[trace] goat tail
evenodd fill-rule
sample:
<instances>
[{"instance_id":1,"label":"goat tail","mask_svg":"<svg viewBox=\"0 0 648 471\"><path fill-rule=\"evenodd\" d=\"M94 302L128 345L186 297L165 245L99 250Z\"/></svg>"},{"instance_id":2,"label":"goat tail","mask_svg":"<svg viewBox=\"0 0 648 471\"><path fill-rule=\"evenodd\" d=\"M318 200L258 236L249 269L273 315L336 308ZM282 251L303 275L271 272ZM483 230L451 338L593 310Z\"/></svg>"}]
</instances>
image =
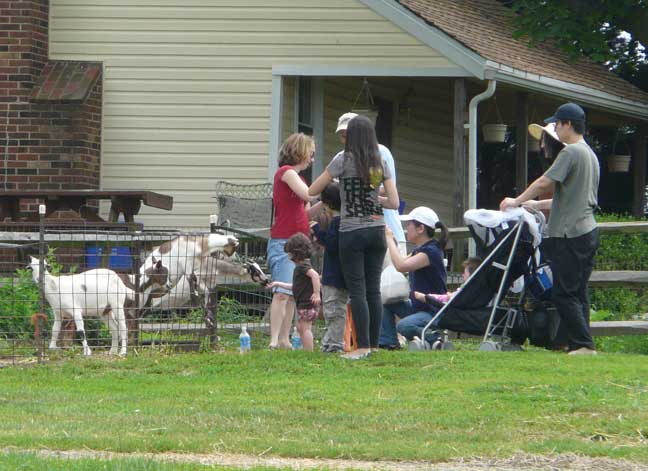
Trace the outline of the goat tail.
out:
<instances>
[{"instance_id":1,"label":"goat tail","mask_svg":"<svg viewBox=\"0 0 648 471\"><path fill-rule=\"evenodd\" d=\"M40 338L40 324L37 320L41 319L45 322L47 322L48 318L45 313L36 313L31 316L31 321L34 327L35 333L34 332L35 339L39 340Z\"/></svg>"}]
</instances>

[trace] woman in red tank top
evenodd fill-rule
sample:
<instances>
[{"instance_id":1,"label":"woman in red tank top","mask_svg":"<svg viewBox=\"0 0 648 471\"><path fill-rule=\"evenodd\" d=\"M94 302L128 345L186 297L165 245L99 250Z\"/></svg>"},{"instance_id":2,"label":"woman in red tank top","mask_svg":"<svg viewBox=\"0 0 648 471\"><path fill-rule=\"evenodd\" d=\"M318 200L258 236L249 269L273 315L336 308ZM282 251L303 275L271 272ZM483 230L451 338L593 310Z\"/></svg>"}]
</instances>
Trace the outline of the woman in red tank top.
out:
<instances>
[{"instance_id":1,"label":"woman in red tank top","mask_svg":"<svg viewBox=\"0 0 648 471\"><path fill-rule=\"evenodd\" d=\"M285 140L279 152L279 167L274 177L273 189L274 221L271 229L268 247L268 264L272 274L272 280L291 284L295 265L284 250L285 243L293 235L300 232L309 235L309 214L317 211L319 205L309 207L308 186L298 173L310 167L314 159L315 145L312 138L302 133L294 133ZM291 348L289 337L295 306L291 290L274 286L271 306L270 327L270 348Z\"/></svg>"}]
</instances>

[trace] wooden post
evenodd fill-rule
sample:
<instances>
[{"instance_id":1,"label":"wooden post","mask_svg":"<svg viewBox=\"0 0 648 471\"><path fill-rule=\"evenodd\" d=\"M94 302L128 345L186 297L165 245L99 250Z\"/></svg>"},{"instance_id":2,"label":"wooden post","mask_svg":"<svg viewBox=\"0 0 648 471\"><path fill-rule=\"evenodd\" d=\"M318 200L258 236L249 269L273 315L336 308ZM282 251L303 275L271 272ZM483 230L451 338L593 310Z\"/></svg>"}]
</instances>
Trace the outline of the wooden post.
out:
<instances>
[{"instance_id":1,"label":"wooden post","mask_svg":"<svg viewBox=\"0 0 648 471\"><path fill-rule=\"evenodd\" d=\"M634 149L632 161L633 177L633 215L636 217L644 217L646 175L647 145L646 139L648 134L648 127L644 126L638 126L634 141Z\"/></svg>"},{"instance_id":2,"label":"wooden post","mask_svg":"<svg viewBox=\"0 0 648 471\"><path fill-rule=\"evenodd\" d=\"M516 186L517 190L516 195L521 194L526 188L528 180L528 103L528 93L520 92L517 95L516 131Z\"/></svg>"},{"instance_id":3,"label":"wooden post","mask_svg":"<svg viewBox=\"0 0 648 471\"><path fill-rule=\"evenodd\" d=\"M467 100L466 83L464 78L454 78L453 147L454 181L453 218L453 226L459 227L464 225L463 216L466 204L467 168L465 126L466 120ZM465 249L465 241L461 239L454 239L453 244L452 271L459 270L460 265L463 260L463 253Z\"/></svg>"}]
</instances>

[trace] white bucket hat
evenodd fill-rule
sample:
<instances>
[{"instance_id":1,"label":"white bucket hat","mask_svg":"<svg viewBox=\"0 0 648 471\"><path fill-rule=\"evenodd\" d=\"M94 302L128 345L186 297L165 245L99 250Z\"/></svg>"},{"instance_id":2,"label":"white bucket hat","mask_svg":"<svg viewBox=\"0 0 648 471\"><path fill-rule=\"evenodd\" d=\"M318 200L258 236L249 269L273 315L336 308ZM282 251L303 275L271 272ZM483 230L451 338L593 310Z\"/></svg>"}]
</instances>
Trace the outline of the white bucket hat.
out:
<instances>
[{"instance_id":1,"label":"white bucket hat","mask_svg":"<svg viewBox=\"0 0 648 471\"><path fill-rule=\"evenodd\" d=\"M431 208L420 206L413 209L409 214L405 215L400 215L399 218L402 221L415 221L423 224L431 228L435 228L437 223L439 222L439 218L435 212Z\"/></svg>"}]
</instances>

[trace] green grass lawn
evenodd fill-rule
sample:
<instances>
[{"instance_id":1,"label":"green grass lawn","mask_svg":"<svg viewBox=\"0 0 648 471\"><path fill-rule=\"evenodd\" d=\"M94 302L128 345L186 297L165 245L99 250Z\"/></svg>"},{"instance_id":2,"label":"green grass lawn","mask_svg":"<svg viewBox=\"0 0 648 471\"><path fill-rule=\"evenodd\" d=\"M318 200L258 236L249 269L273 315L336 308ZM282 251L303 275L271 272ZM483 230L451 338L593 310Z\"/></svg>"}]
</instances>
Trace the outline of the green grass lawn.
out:
<instances>
[{"instance_id":1,"label":"green grass lawn","mask_svg":"<svg viewBox=\"0 0 648 471\"><path fill-rule=\"evenodd\" d=\"M94 471L98 470L107 471L203 471L207 469L217 471L238 471L242 468L196 464L175 463L167 463L152 459L130 458L97 459L89 458L77 458L73 459L44 457L38 456L32 453L13 453L0 454L0 469L7 470L52 471ZM280 471L280 468L270 467L251 467L245 471Z\"/></svg>"},{"instance_id":2,"label":"green grass lawn","mask_svg":"<svg viewBox=\"0 0 648 471\"><path fill-rule=\"evenodd\" d=\"M351 362L317 353L256 351L249 355L225 354L148 355L122 360L77 357L42 366L14 367L0 369L0 442L4 447L107 450L122 452L214 452L338 458L441 461L456 457L485 456L506 457L516 453L548 454L570 452L648 462L648 363L643 355L604 354L594 357L574 357L542 351L517 353L449 352L381 352L366 361Z\"/></svg>"}]
</instances>

